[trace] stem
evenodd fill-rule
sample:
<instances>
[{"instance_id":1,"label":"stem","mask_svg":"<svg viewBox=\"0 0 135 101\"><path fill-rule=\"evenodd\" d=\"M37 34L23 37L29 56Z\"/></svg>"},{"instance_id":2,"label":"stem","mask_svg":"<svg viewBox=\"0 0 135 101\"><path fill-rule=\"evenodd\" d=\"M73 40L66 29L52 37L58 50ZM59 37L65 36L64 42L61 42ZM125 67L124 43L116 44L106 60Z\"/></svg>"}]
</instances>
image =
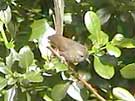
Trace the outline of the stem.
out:
<instances>
[{"instance_id":1,"label":"stem","mask_svg":"<svg viewBox=\"0 0 135 101\"><path fill-rule=\"evenodd\" d=\"M6 37L4 29L2 27L1 32L2 36L4 40L5 45L9 44L8 43L7 37Z\"/></svg>"},{"instance_id":2,"label":"stem","mask_svg":"<svg viewBox=\"0 0 135 101\"><path fill-rule=\"evenodd\" d=\"M92 87L92 85L85 80L80 77L78 79L91 91L98 99L102 101L106 101L102 96L98 94L96 90Z\"/></svg>"}]
</instances>

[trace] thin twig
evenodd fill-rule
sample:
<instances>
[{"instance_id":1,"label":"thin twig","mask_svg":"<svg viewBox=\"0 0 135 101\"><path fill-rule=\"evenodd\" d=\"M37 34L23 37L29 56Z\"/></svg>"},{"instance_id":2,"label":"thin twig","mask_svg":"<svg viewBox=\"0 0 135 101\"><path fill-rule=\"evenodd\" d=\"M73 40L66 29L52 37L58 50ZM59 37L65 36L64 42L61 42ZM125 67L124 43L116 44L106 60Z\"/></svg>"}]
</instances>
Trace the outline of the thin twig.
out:
<instances>
[{"instance_id":1,"label":"thin twig","mask_svg":"<svg viewBox=\"0 0 135 101\"><path fill-rule=\"evenodd\" d=\"M102 96L98 94L96 90L92 87L92 85L85 80L80 77L78 77L79 80L92 92L98 99L102 101L106 101Z\"/></svg>"},{"instance_id":2,"label":"thin twig","mask_svg":"<svg viewBox=\"0 0 135 101\"><path fill-rule=\"evenodd\" d=\"M96 90L92 87L92 85L85 80L80 77L80 76L76 74L75 70L72 68L73 64L69 64L72 66L68 68L73 72L73 73L78 80L82 82L82 84L86 86L100 101L107 101L99 94L98 94Z\"/></svg>"}]
</instances>

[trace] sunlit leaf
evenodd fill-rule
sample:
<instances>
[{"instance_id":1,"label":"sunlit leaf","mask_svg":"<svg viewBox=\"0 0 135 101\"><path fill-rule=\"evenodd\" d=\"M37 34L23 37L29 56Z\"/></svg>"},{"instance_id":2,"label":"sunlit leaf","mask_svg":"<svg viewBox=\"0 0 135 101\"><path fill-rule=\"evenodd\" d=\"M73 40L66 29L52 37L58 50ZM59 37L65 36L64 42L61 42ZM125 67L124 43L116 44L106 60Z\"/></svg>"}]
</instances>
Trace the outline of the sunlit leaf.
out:
<instances>
[{"instance_id":1,"label":"sunlit leaf","mask_svg":"<svg viewBox=\"0 0 135 101\"><path fill-rule=\"evenodd\" d=\"M67 90L69 86L70 83L64 83L62 84L58 84L53 87L51 95L52 97L55 101L59 101L63 99L65 96L67 92Z\"/></svg>"},{"instance_id":2,"label":"sunlit leaf","mask_svg":"<svg viewBox=\"0 0 135 101\"><path fill-rule=\"evenodd\" d=\"M9 67L11 67L15 61L19 61L19 56L15 49L11 48L10 51L9 57L8 55L6 58L6 65Z\"/></svg>"},{"instance_id":3,"label":"sunlit leaf","mask_svg":"<svg viewBox=\"0 0 135 101\"><path fill-rule=\"evenodd\" d=\"M101 29L101 26L100 21L96 14L96 13L93 12L93 11L90 11L86 12L84 20L85 20L85 23L86 27L91 34L96 34L100 33Z\"/></svg>"},{"instance_id":4,"label":"sunlit leaf","mask_svg":"<svg viewBox=\"0 0 135 101\"><path fill-rule=\"evenodd\" d=\"M135 101L135 99L133 95L130 94L132 93L130 93L125 89L120 87L117 87L113 88L113 95L117 97L119 100L124 101Z\"/></svg>"},{"instance_id":5,"label":"sunlit leaf","mask_svg":"<svg viewBox=\"0 0 135 101\"><path fill-rule=\"evenodd\" d=\"M99 17L102 25L106 23L110 18L111 17L111 13L109 12L107 8L102 8L98 10L97 13L97 14Z\"/></svg>"},{"instance_id":6,"label":"sunlit leaf","mask_svg":"<svg viewBox=\"0 0 135 101\"><path fill-rule=\"evenodd\" d=\"M14 101L15 100L16 92L17 94L16 89L13 85L13 87L6 91L5 96L4 97L5 101Z\"/></svg>"},{"instance_id":7,"label":"sunlit leaf","mask_svg":"<svg viewBox=\"0 0 135 101\"><path fill-rule=\"evenodd\" d=\"M14 46L15 46L13 41L9 42L6 44L6 46L8 49L14 48Z\"/></svg>"},{"instance_id":8,"label":"sunlit leaf","mask_svg":"<svg viewBox=\"0 0 135 101\"><path fill-rule=\"evenodd\" d=\"M24 101L29 101L26 97L26 93L24 93L18 88L14 86L10 87L7 91L6 89L4 96L4 101L19 101L17 100L21 101L19 100Z\"/></svg>"},{"instance_id":9,"label":"sunlit leaf","mask_svg":"<svg viewBox=\"0 0 135 101\"><path fill-rule=\"evenodd\" d=\"M56 70L56 72L59 72L68 70L68 69L67 65L66 65L62 63L56 58L57 59L53 59L53 61L52 61L54 65L54 67Z\"/></svg>"},{"instance_id":10,"label":"sunlit leaf","mask_svg":"<svg viewBox=\"0 0 135 101\"><path fill-rule=\"evenodd\" d=\"M109 38L107 34L102 31L98 32L100 33L90 35L89 37L94 45L97 47L100 47L105 45L109 40Z\"/></svg>"},{"instance_id":11,"label":"sunlit leaf","mask_svg":"<svg viewBox=\"0 0 135 101\"><path fill-rule=\"evenodd\" d=\"M65 13L64 16L64 20L66 24L71 24L72 22L72 13Z\"/></svg>"},{"instance_id":12,"label":"sunlit leaf","mask_svg":"<svg viewBox=\"0 0 135 101\"><path fill-rule=\"evenodd\" d=\"M100 57L94 56L94 68L97 74L103 78L108 79L112 78L114 74L114 68L111 64L103 63L100 59Z\"/></svg>"},{"instance_id":13,"label":"sunlit leaf","mask_svg":"<svg viewBox=\"0 0 135 101\"><path fill-rule=\"evenodd\" d=\"M68 95L74 99L78 101L83 101L83 99L81 95L80 87L78 86L76 82L73 82L69 87L67 91Z\"/></svg>"},{"instance_id":14,"label":"sunlit leaf","mask_svg":"<svg viewBox=\"0 0 135 101\"><path fill-rule=\"evenodd\" d=\"M107 44L106 47L108 53L113 56L118 57L122 54L121 53L120 49L115 46L111 44Z\"/></svg>"},{"instance_id":15,"label":"sunlit leaf","mask_svg":"<svg viewBox=\"0 0 135 101\"><path fill-rule=\"evenodd\" d=\"M47 27L46 24L47 23L45 19L39 19L41 20L36 20L32 23L31 27L32 29L32 33L30 39L31 40L35 39L39 39L41 35L43 35Z\"/></svg>"},{"instance_id":16,"label":"sunlit leaf","mask_svg":"<svg viewBox=\"0 0 135 101\"><path fill-rule=\"evenodd\" d=\"M0 90L1 90L5 87L7 86L7 80L4 78L0 76Z\"/></svg>"},{"instance_id":17,"label":"sunlit leaf","mask_svg":"<svg viewBox=\"0 0 135 101\"><path fill-rule=\"evenodd\" d=\"M41 35L39 39L39 44L38 42L39 46L39 48L42 56L45 60L47 57L50 57L52 53L47 47L51 44L49 44L48 36L54 35L56 33L54 29L52 27L51 28L47 22L46 24L46 29L43 35Z\"/></svg>"},{"instance_id":18,"label":"sunlit leaf","mask_svg":"<svg viewBox=\"0 0 135 101\"><path fill-rule=\"evenodd\" d=\"M6 24L10 22L11 18L11 10L10 5L9 7L8 5L6 10L0 10L0 20L4 23Z\"/></svg>"},{"instance_id":19,"label":"sunlit leaf","mask_svg":"<svg viewBox=\"0 0 135 101\"><path fill-rule=\"evenodd\" d=\"M20 59L19 64L22 68L26 68L30 66L33 62L34 58L33 52L31 50L28 46L24 46L24 47L20 49L19 54Z\"/></svg>"},{"instance_id":20,"label":"sunlit leaf","mask_svg":"<svg viewBox=\"0 0 135 101\"><path fill-rule=\"evenodd\" d=\"M28 81L31 82L42 82L43 81L43 77L42 77L40 72L36 71L37 72L32 71L30 72L28 72L24 74L24 79L30 80Z\"/></svg>"},{"instance_id":21,"label":"sunlit leaf","mask_svg":"<svg viewBox=\"0 0 135 101\"><path fill-rule=\"evenodd\" d=\"M17 81L17 79L15 79L11 77L10 77L7 82L9 86L10 85L14 85Z\"/></svg>"},{"instance_id":22,"label":"sunlit leaf","mask_svg":"<svg viewBox=\"0 0 135 101\"><path fill-rule=\"evenodd\" d=\"M135 48L135 40L131 38L126 38L121 34L116 34L113 39L112 42L113 45L116 45L123 48Z\"/></svg>"},{"instance_id":23,"label":"sunlit leaf","mask_svg":"<svg viewBox=\"0 0 135 101\"><path fill-rule=\"evenodd\" d=\"M5 64L2 62L0 62L0 72L4 74L8 74L8 72L7 72Z\"/></svg>"},{"instance_id":24,"label":"sunlit leaf","mask_svg":"<svg viewBox=\"0 0 135 101\"><path fill-rule=\"evenodd\" d=\"M52 99L47 95L45 94L43 97L44 100L47 101L53 101L53 99Z\"/></svg>"},{"instance_id":25,"label":"sunlit leaf","mask_svg":"<svg viewBox=\"0 0 135 101\"><path fill-rule=\"evenodd\" d=\"M135 77L135 63L131 63L133 64L129 64L124 67L120 70L121 75L125 78L130 79L134 79Z\"/></svg>"}]
</instances>

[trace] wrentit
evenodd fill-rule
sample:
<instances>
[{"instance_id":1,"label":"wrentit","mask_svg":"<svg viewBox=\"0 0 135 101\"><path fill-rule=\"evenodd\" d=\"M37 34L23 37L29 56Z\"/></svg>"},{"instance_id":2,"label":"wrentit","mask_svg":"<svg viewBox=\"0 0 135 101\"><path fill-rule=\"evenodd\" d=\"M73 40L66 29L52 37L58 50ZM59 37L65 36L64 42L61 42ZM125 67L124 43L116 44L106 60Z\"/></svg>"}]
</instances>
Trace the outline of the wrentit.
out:
<instances>
[{"instance_id":1,"label":"wrentit","mask_svg":"<svg viewBox=\"0 0 135 101\"><path fill-rule=\"evenodd\" d=\"M54 34L56 35L49 36L48 39L49 39L51 44L56 48L59 50L60 55L64 57L67 62L74 63L78 63L84 60L88 57L88 53L87 48L83 45L77 42L72 40L73 39L70 39L58 34Z\"/></svg>"}]
</instances>

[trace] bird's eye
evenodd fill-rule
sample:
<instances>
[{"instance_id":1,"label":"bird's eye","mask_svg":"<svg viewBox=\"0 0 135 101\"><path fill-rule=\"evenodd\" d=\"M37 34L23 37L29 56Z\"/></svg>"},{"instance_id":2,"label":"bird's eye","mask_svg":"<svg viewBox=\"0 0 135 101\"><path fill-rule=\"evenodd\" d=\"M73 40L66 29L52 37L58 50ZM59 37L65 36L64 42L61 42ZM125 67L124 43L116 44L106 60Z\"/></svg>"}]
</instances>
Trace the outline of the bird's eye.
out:
<instances>
[{"instance_id":1,"label":"bird's eye","mask_svg":"<svg viewBox=\"0 0 135 101\"><path fill-rule=\"evenodd\" d=\"M85 55L80 55L81 58L85 57L83 56Z\"/></svg>"}]
</instances>

